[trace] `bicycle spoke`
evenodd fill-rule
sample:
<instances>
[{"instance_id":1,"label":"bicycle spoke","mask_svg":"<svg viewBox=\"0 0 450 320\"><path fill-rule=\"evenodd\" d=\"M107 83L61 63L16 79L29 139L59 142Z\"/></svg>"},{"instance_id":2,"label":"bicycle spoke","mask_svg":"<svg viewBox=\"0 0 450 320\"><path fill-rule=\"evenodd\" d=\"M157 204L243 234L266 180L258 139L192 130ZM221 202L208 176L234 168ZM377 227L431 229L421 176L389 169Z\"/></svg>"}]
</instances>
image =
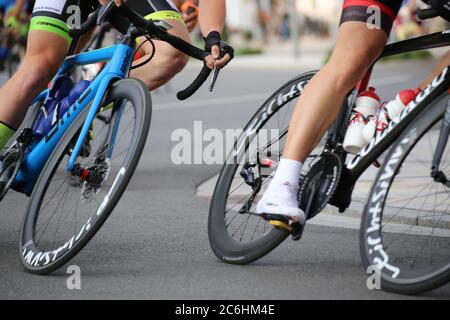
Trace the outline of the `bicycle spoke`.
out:
<instances>
[{"instance_id":1,"label":"bicycle spoke","mask_svg":"<svg viewBox=\"0 0 450 320\"><path fill-rule=\"evenodd\" d=\"M57 248L66 242L74 235L78 235L88 219L93 217L102 203L109 190L114 179L108 179L109 183L104 183L96 190L88 191L92 186L82 181L78 181L76 176L71 176L65 169L68 156L64 156L63 160L59 161L58 165L47 188L47 194L42 200L38 222L35 228L35 246L45 246L45 248ZM101 159L112 150L116 150L110 162L109 170L112 177L123 167L122 159L130 150L130 144L135 128L135 116L128 112L123 112L115 143L106 145L107 135L110 131L107 126L111 125L99 119L92 127L94 131L90 149L91 153L89 157L78 156L77 161L81 166L90 170L97 170L103 167L94 159ZM86 194L91 191L92 195ZM87 197L84 201L83 197Z\"/></svg>"}]
</instances>

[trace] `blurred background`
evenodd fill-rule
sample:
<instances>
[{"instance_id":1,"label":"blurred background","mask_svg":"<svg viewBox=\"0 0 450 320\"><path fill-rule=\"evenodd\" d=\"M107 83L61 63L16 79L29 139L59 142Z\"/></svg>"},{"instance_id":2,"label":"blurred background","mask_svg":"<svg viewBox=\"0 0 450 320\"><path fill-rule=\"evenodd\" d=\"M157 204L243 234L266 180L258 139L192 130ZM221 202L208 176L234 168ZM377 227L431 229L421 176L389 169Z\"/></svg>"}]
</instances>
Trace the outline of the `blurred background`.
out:
<instances>
[{"instance_id":1,"label":"blurred background","mask_svg":"<svg viewBox=\"0 0 450 320\"><path fill-rule=\"evenodd\" d=\"M339 22L343 0L227 0L228 10L228 16L227 21L229 41L236 47L238 54L242 55L249 54L272 54L291 55L295 57L300 57L301 53L309 53L326 54L333 46ZM422 5L422 1L406 1L396 22L391 37L391 41L400 40L435 31L442 31L446 26L446 22L441 19L434 19L424 22L417 21L414 16L416 9Z\"/></svg>"}]
</instances>

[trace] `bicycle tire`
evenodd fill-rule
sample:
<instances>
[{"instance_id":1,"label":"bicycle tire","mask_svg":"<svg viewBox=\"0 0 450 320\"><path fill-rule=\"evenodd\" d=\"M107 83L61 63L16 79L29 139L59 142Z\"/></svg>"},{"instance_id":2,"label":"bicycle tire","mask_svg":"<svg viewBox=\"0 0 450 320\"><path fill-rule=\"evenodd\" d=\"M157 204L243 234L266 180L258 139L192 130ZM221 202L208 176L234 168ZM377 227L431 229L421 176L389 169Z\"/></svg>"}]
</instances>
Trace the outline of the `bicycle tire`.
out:
<instances>
[{"instance_id":1,"label":"bicycle tire","mask_svg":"<svg viewBox=\"0 0 450 320\"><path fill-rule=\"evenodd\" d=\"M405 161L415 147L424 136L431 131L433 127L441 121L445 112L446 102L448 98L445 94L442 100L438 99L419 115L415 119L406 129L392 146L383 163L372 186L369 197L362 214L360 232L360 255L365 269L380 262L381 248L384 253L383 263L390 263L389 267L385 266L379 270L381 277L380 286L382 290L403 294L419 294L436 288L450 281L450 262L439 271L409 279L402 275L408 275L411 271L399 267L399 258L390 256L391 249L386 243L387 236L381 234L383 217L389 222L392 218L384 217L386 202L391 191L395 193L391 187L405 165ZM404 255L410 254L403 245ZM382 247L375 248L375 241ZM409 243L407 238L404 238L404 243ZM431 173L431 160L429 166ZM397 263L397 266L390 264ZM399 207L404 208L399 203Z\"/></svg>"},{"instance_id":2,"label":"bicycle tire","mask_svg":"<svg viewBox=\"0 0 450 320\"><path fill-rule=\"evenodd\" d=\"M120 181L114 183L111 190L115 188L101 213L96 215L95 220L91 221L89 229L67 250L62 251L60 255L55 254L55 258L50 262L42 261L45 253L36 248L34 236L36 220L38 219L41 203L44 198L49 181L57 168L61 157L74 137L76 138L89 111L89 107L85 108L80 115L71 125L49 158L37 181L32 193L21 229L20 248L20 260L26 271L35 274L47 274L59 268L71 259L91 240L107 219L117 204L131 179L138 163L147 139L151 120L151 102L150 93L142 81L134 79L127 79L118 81L112 85L107 94L106 103L118 99L125 99L130 102L136 113L136 132L133 132L133 144L126 158L127 167ZM32 251L32 257L28 256Z\"/></svg>"},{"instance_id":3,"label":"bicycle tire","mask_svg":"<svg viewBox=\"0 0 450 320\"><path fill-rule=\"evenodd\" d=\"M288 237L289 233L279 228L273 227L269 233L263 237L250 243L240 243L232 238L228 232L225 222L225 215L228 195L235 173L239 166L237 163L225 163L220 172L213 195L210 206L208 224L208 230L209 242L212 250L217 258L222 261L231 264L244 265L255 261L268 254L284 241ZM281 86L258 110L252 117L246 126L244 132L248 129L251 124L258 120L262 113L264 113L269 107L270 102L282 96L286 98L278 110L266 118L266 120L261 122L257 129L258 130L289 102L296 100L301 93L297 95L291 95L286 93L292 92L292 88L308 81L317 73L314 71L303 74Z\"/></svg>"}]
</instances>

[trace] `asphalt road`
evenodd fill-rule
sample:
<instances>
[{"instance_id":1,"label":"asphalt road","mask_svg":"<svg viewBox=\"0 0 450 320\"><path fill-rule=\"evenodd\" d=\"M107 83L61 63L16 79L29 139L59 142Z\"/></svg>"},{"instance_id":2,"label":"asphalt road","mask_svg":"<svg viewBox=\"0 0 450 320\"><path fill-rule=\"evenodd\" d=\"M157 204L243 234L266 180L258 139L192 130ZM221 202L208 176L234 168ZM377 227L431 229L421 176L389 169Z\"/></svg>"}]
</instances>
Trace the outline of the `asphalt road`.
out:
<instances>
[{"instance_id":1,"label":"asphalt road","mask_svg":"<svg viewBox=\"0 0 450 320\"><path fill-rule=\"evenodd\" d=\"M18 236L27 198L12 191L0 205L0 299L88 299L92 298L183 299L402 299L407 297L366 289L367 276L361 266L358 247L358 234L357 230L308 224L302 242L287 241L266 257L249 266L232 266L219 262L210 250L207 237L208 201L195 195L196 186L216 173L220 167L204 165L173 165L170 155L174 144L171 140L171 133L179 127L193 131L193 121L202 120L204 128L240 128L269 93L295 75L305 70L293 68L250 68L234 67L223 73L213 95L204 90L187 102L180 103L175 100L175 90L189 83L198 69L190 68L172 82L170 89L164 88L153 95L155 108L149 139L138 169L127 191L109 220L87 247L69 263L81 267L82 290L68 290L66 266L49 276L34 276L23 271L18 260ZM375 73L378 90L383 96L390 97L402 89L418 83L432 66L431 61L411 64L396 63L383 66ZM450 298L450 284L439 289L416 298Z\"/></svg>"}]
</instances>

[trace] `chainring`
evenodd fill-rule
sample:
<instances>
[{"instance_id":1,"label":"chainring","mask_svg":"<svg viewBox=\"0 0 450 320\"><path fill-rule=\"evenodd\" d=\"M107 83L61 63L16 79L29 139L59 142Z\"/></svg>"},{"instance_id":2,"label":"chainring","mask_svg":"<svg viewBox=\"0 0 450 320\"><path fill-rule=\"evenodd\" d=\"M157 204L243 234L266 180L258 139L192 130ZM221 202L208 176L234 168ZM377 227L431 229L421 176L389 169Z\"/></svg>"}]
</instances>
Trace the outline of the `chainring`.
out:
<instances>
[{"instance_id":1,"label":"chainring","mask_svg":"<svg viewBox=\"0 0 450 320\"><path fill-rule=\"evenodd\" d=\"M12 149L8 150L4 156L2 156L2 160L0 166L0 201L2 200L10 188L18 172L23 160L23 150L18 147L13 147Z\"/></svg>"},{"instance_id":2,"label":"chainring","mask_svg":"<svg viewBox=\"0 0 450 320\"><path fill-rule=\"evenodd\" d=\"M327 152L319 156L308 172L302 177L299 193L299 206L304 211L307 216L307 219L311 219L324 209L333 195L339 183L343 168L342 162L339 156L334 153Z\"/></svg>"}]
</instances>

